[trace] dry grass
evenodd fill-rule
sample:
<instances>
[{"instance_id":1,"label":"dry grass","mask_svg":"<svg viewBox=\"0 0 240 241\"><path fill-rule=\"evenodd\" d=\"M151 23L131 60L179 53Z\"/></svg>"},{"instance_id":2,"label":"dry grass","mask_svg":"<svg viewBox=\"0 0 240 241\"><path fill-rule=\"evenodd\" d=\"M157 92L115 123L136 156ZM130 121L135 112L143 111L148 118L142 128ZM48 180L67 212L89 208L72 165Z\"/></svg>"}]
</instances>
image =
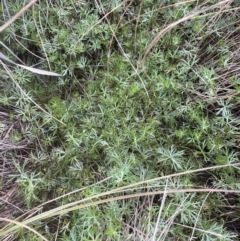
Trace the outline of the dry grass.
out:
<instances>
[{"instance_id":1,"label":"dry grass","mask_svg":"<svg viewBox=\"0 0 240 241\"><path fill-rule=\"evenodd\" d=\"M12 235L20 226L33 232L44 240L48 240L29 226L38 221L48 220L54 217L60 217L73 211L118 201L127 202L132 202L133 211L132 215L127 216L124 222L125 227L123 236L127 240L148 241L166 240L170 237L175 240L179 238L171 234L171 227L180 226L189 230L189 236L192 241L196 231L210 234L220 239L224 237L220 234L197 228L197 224L200 215L207 206L207 200L213 193L220 193L228 201L228 194L238 198L240 191L222 188L206 187L192 187L184 186L178 189L169 185L168 180L182 176L203 173L218 169L232 168L239 171L239 163L223 165L215 165L205 168L195 169L154 178L117 188L81 199L75 200L75 194L81 194L87 187L67 193L41 204L28 212L24 211L25 206L22 198L18 196L18 186L11 181L10 177L15 175L17 171L13 161L23 163L24 157L28 156L30 152L38 149L37 144L23 136L18 140L14 140L20 130L25 128L23 121L12 118L11 114L12 110L8 108L0 107L0 133L1 137L0 144L0 164L2 189L0 193L1 204L0 209L2 223L0 233L5 241L13 240ZM155 36L138 60L139 65L135 66L115 33L125 25L121 24L124 16L134 2L126 0L108 12L105 12L101 1L97 1L102 12L103 16L95 23L77 40L76 45L80 43L87 34L104 20L111 26L110 14L123 5L125 6L124 12L120 14L115 30L111 28L112 36L108 50L110 56L113 43L115 41L126 61L142 84L149 99L152 97L146 86L146 80L141 77L148 58L161 39L178 26L197 17L202 14L208 14L213 17L195 34L196 40L201 32L209 28L208 34L198 42L198 46L200 50L197 63L189 69L200 81L205 79L198 73L198 67L204 67L211 66L216 69L217 79L217 88L211 96L208 90L202 91L185 87L186 93L194 94L193 101L199 97L209 103L209 111L215 108L216 101L227 99L238 96L240 92L230 80L240 76L239 67L240 52L239 43L239 26L231 31L226 30L239 22L235 22L230 26L223 26L219 31L227 32L224 38L213 38L210 30L221 17L231 11L237 12L239 8L231 8L233 0L226 0L210 6L203 4L187 15L172 23L164 22L162 29L154 29ZM199 210L194 226L190 226L174 221L186 203L191 201L191 194L205 193L205 198ZM36 102L23 90L6 65L2 62L2 65L24 97L51 119L55 120L62 125L66 125L62 120L49 113ZM232 53L223 67L219 67L219 53L215 51L220 40L229 46ZM175 209L174 213L168 218L164 217L164 209L171 208L168 199L170 195L186 194L184 198ZM49 204L57 201L63 200L68 197L75 201L48 210ZM32 1L7 23L0 28L0 32L8 26L36 1ZM155 11L195 1L187 1L167 6L160 5ZM142 16L140 7L139 13L132 21L136 21L135 38L139 23ZM155 219L151 220L150 210L155 209L158 202L158 215ZM154 191L150 188L156 188L153 183L162 180L166 183ZM236 100L234 115L239 115L239 105ZM47 61L49 55L45 50L42 38L41 42ZM96 186L111 178L107 178L100 182L91 186ZM58 224L55 241L59 233L60 224ZM106 71L110 71L110 65L108 61ZM39 31L37 22L34 18L34 23ZM207 46L212 46L213 51L208 50ZM235 14L231 12L230 17ZM38 33L39 39L42 36Z\"/></svg>"}]
</instances>

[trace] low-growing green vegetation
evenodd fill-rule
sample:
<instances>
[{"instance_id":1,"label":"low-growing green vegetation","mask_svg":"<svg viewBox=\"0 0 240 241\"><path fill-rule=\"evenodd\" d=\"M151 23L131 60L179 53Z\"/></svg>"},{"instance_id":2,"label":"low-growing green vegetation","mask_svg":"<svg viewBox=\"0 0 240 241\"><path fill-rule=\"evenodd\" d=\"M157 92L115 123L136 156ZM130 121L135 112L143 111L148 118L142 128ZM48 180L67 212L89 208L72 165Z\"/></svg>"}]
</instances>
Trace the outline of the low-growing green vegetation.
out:
<instances>
[{"instance_id":1,"label":"low-growing green vegetation","mask_svg":"<svg viewBox=\"0 0 240 241\"><path fill-rule=\"evenodd\" d=\"M32 241L37 240L81 241L100 240L112 241L117 240L155 241L160 240L239 240L239 234L239 153L240 101L239 40L239 2L230 0L185 1L161 0L58 0L40 0L0 34L1 53L16 62L20 60L28 66L61 74L60 77L35 74L2 60L0 72L0 127L1 141L0 145L1 183L1 224L0 235L2 240ZM6 0L1 2L1 25L22 9L28 1Z\"/></svg>"}]
</instances>

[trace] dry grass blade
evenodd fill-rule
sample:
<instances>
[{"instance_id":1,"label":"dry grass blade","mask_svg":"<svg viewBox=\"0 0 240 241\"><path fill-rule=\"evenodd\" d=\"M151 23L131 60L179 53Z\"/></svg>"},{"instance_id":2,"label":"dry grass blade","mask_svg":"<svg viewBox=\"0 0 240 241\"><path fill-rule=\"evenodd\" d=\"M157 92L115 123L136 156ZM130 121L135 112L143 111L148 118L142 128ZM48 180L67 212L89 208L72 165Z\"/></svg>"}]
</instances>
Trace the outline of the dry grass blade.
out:
<instances>
[{"instance_id":1,"label":"dry grass blade","mask_svg":"<svg viewBox=\"0 0 240 241\"><path fill-rule=\"evenodd\" d=\"M14 77L11 73L10 71L4 63L0 60L0 62L6 71L17 86L20 90L23 95L33 103L41 110L52 118L59 122L60 123L64 125L65 125L62 121L56 118L50 114L46 111L34 101L24 92L17 82Z\"/></svg>"},{"instance_id":2,"label":"dry grass blade","mask_svg":"<svg viewBox=\"0 0 240 241\"><path fill-rule=\"evenodd\" d=\"M13 153L20 163L21 162L25 153L27 153L31 146L32 142L23 135L21 140L15 140L11 137L23 127L21 122L15 119L12 119L10 113L12 109L5 108L0 105L0 134L1 138L0 143L0 180L1 184L0 197L0 210L1 216L5 218L12 219L16 213L25 213L22 209L24 205L24 200L17 195L19 190L16 183L13 183L9 181L11 175L16 175L16 168L14 167L12 155ZM0 227L4 226L4 222L0 222Z\"/></svg>"},{"instance_id":3,"label":"dry grass blade","mask_svg":"<svg viewBox=\"0 0 240 241\"><path fill-rule=\"evenodd\" d=\"M166 194L187 193L205 193L203 192L212 193L235 193L239 194L240 190L212 189L214 188L201 188L197 189L193 188L183 189L177 189L179 190L174 189L154 191L146 192L142 192L126 195L119 196L105 199L97 201L91 201L94 199L110 195L115 194L129 190L130 187L138 186L142 184L146 184L155 181L179 176L199 172L205 170L211 170L219 168L229 167L232 166L232 167L240 165L240 163L233 164L221 165L218 166L198 169L169 175L148 180L143 181L109 191L90 197L70 203L53 209L42 213L26 220L21 223L28 224L39 220L43 220L52 217L65 214L70 212L76 210L88 207L102 204L114 201L131 199L132 198L161 194L168 193ZM5 235L8 233L17 229L17 227L7 228L9 227L5 227L0 230L0 235Z\"/></svg>"},{"instance_id":4,"label":"dry grass blade","mask_svg":"<svg viewBox=\"0 0 240 241\"><path fill-rule=\"evenodd\" d=\"M16 14L8 21L0 27L0 32L1 32L5 29L10 25L18 18L27 10L34 4L39 0L32 0L31 2L24 7Z\"/></svg>"},{"instance_id":5,"label":"dry grass blade","mask_svg":"<svg viewBox=\"0 0 240 241\"><path fill-rule=\"evenodd\" d=\"M168 183L168 179L167 178L165 188L161 202L161 205L159 210L157 219L153 235L154 236L150 239L154 241L156 240L156 236L158 231L158 227L160 222L160 220L164 206L166 200L167 194Z\"/></svg>"},{"instance_id":6,"label":"dry grass blade","mask_svg":"<svg viewBox=\"0 0 240 241\"><path fill-rule=\"evenodd\" d=\"M177 208L173 214L165 223L165 225L157 241L164 241L167 236L168 233L170 229L173 224L174 220L179 213L180 213L182 208L183 208L185 203L190 196L190 193L189 193ZM153 241L155 241L154 239Z\"/></svg>"},{"instance_id":7,"label":"dry grass blade","mask_svg":"<svg viewBox=\"0 0 240 241\"><path fill-rule=\"evenodd\" d=\"M8 58L2 53L0 51L0 58L10 63L20 67L28 70L34 73L36 73L41 75L56 76L62 76L62 75L49 71L47 71L31 67L23 65L18 64Z\"/></svg>"},{"instance_id":8,"label":"dry grass blade","mask_svg":"<svg viewBox=\"0 0 240 241\"><path fill-rule=\"evenodd\" d=\"M23 65L16 64L16 63L12 61L4 55L1 52L0 54L0 58L13 64L18 66L22 68L24 68L34 73L41 74L41 75L56 76L62 76L62 75L49 71L47 71L31 67ZM11 24L18 18L28 9L35 3L39 0L34 0L32 1L24 7L13 17L3 25L0 28L0 32L1 32ZM8 50L8 47L7 48Z\"/></svg>"},{"instance_id":9,"label":"dry grass blade","mask_svg":"<svg viewBox=\"0 0 240 241\"><path fill-rule=\"evenodd\" d=\"M17 66L21 67L22 68L26 69L34 73L42 75L53 76L62 76L61 74L53 73L55 72L47 71L31 67L17 64Z\"/></svg>"},{"instance_id":10,"label":"dry grass blade","mask_svg":"<svg viewBox=\"0 0 240 241\"><path fill-rule=\"evenodd\" d=\"M139 182L125 186L109 191L81 200L64 205L64 207L59 207L55 209L55 211L59 211L65 209L63 208L68 208L76 205L80 203L104 196L110 195L122 192L130 189L144 184L148 184L152 182L170 178L178 177L184 175L195 173L199 172L212 170L229 167L235 167L240 165L240 163L236 163L232 164L220 165L210 167L191 170L183 172L171 174L166 176L163 176ZM63 198L70 195L74 193L80 192L86 188L82 188L80 189L66 194L52 200L50 200L43 204L36 207L36 209L43 207L46 204L48 204L61 198ZM109 179L108 178L101 181L97 183L100 183L104 181Z\"/></svg>"},{"instance_id":11,"label":"dry grass blade","mask_svg":"<svg viewBox=\"0 0 240 241\"><path fill-rule=\"evenodd\" d=\"M221 234L214 232L209 231L202 229L194 227L193 227L186 225L174 222L172 223L179 226L185 227L194 231L196 231L194 230L209 234L213 235L219 238L222 238L219 240L224 240Z\"/></svg>"},{"instance_id":12,"label":"dry grass blade","mask_svg":"<svg viewBox=\"0 0 240 241\"><path fill-rule=\"evenodd\" d=\"M122 45L121 44L117 38L117 37L114 31L111 26L110 22L107 16L107 13L105 13L106 19L108 23L112 33L113 37L116 41L123 55L126 59L127 61L131 66L137 76L140 80L142 84L148 98L150 99L149 94L147 90L146 86L142 78L139 73L137 67L136 69L126 53L125 52ZM103 9L101 1L100 1L103 12L105 10Z\"/></svg>"},{"instance_id":13,"label":"dry grass blade","mask_svg":"<svg viewBox=\"0 0 240 241\"><path fill-rule=\"evenodd\" d=\"M21 227L25 228L34 233L43 240L46 241L48 241L48 239L47 239L38 232L30 227L20 222L19 222L5 218L1 218L0 216L0 220L3 221L11 223Z\"/></svg>"},{"instance_id":14,"label":"dry grass blade","mask_svg":"<svg viewBox=\"0 0 240 241\"><path fill-rule=\"evenodd\" d=\"M166 190L162 191L154 191L150 192L138 193L127 195L109 198L84 204L78 205L75 206L70 208L64 209L65 205L60 208L56 208L46 212L40 214L21 222L22 225L26 225L34 222L40 220L42 220L56 216L63 215L75 210L76 210L93 206L99 205L110 202L122 200L133 199L131 198L141 197L166 193ZM240 190L215 189L207 188L202 188L204 189L189 189L167 190L167 194L186 193L206 193L204 192L210 193L208 192L215 193L235 193L240 194ZM19 228L15 226L10 228L7 226L0 230L0 236L4 236L6 235L10 232L14 231L18 229ZM55 211L58 210L60 211Z\"/></svg>"},{"instance_id":15,"label":"dry grass blade","mask_svg":"<svg viewBox=\"0 0 240 241\"><path fill-rule=\"evenodd\" d=\"M104 15L101 19L96 22L81 36L76 43L75 45L76 47L78 43L79 44L83 38L85 36L90 32L99 24L109 15L121 6L125 4L127 1L128 3L128 0L124 0L124 1L120 3L120 4L115 7L110 11Z\"/></svg>"},{"instance_id":16,"label":"dry grass blade","mask_svg":"<svg viewBox=\"0 0 240 241\"><path fill-rule=\"evenodd\" d=\"M239 26L238 4L234 0L204 1L188 0L178 1L136 1L132 0L112 1L97 0L88 2L82 7L82 1L38 1L28 0L24 1L4 0L2 6L2 24L11 19L12 23L2 34L2 41L6 41L11 49L0 43L3 48L0 58L2 78L0 100L0 174L2 181L0 216L6 220L0 219L0 240L6 241L43 239L29 230L28 226L51 240L126 240L141 241L190 240L232 240L240 233L237 221L240 190L237 179L240 166L238 155L239 143L239 97L222 100L239 93ZM33 5L14 22L11 18L29 2ZM65 78L49 78L42 78L37 74L61 76L51 70L61 73ZM41 67L49 71L37 69Z\"/></svg>"},{"instance_id":17,"label":"dry grass blade","mask_svg":"<svg viewBox=\"0 0 240 241\"><path fill-rule=\"evenodd\" d=\"M38 220L42 220L48 218L60 215L66 214L72 211L84 208L98 205L114 201L125 200L134 198L139 197L141 197L153 195L163 194L166 192L167 194L186 193L203 193L207 192L218 193L233 193L240 194L240 190L215 189L211 188L204 188L202 189L180 189L174 190L176 189L170 189L166 191L165 190L148 192L144 192L132 194L121 196L116 197L108 198L102 200L91 202L84 204L74 206L70 208L64 209L66 205L62 206L62 207L54 209L51 210L38 215L22 222L22 223L27 224L34 222ZM78 202L82 202L85 200L82 200ZM56 212L56 209L60 210Z\"/></svg>"},{"instance_id":18,"label":"dry grass blade","mask_svg":"<svg viewBox=\"0 0 240 241\"><path fill-rule=\"evenodd\" d=\"M222 1L209 7L207 7L194 13L188 15L182 18L175 22L170 24L159 32L155 38L152 41L149 45L145 52L143 57L141 61L140 62L140 66L143 66L145 59L148 54L151 50L157 43L161 38L162 37L173 28L179 24L183 22L187 21L195 17L200 14L208 11L218 7L221 7L221 5L225 4L231 1L232 0L224 0L226 1Z\"/></svg>"},{"instance_id":19,"label":"dry grass blade","mask_svg":"<svg viewBox=\"0 0 240 241\"><path fill-rule=\"evenodd\" d=\"M204 208L204 206L208 197L209 197L210 193L210 191L206 196L203 202L202 203L201 207L196 218L193 229L192 230L191 236L189 241L195 240L194 239L194 233L196 229L199 218L201 212Z\"/></svg>"}]
</instances>

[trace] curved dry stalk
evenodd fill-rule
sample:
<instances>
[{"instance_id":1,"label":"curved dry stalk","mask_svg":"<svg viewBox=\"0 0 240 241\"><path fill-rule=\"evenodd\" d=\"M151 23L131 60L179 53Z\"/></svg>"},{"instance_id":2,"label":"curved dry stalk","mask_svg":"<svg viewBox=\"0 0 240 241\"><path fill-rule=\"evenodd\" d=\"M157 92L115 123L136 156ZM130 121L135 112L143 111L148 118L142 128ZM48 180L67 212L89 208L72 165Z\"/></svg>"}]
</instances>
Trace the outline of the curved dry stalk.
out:
<instances>
[{"instance_id":1,"label":"curved dry stalk","mask_svg":"<svg viewBox=\"0 0 240 241\"><path fill-rule=\"evenodd\" d=\"M0 32L1 32L5 29L10 25L18 18L27 10L34 4L39 0L32 0L31 2L24 7L16 14L10 19L0 27Z\"/></svg>"},{"instance_id":2,"label":"curved dry stalk","mask_svg":"<svg viewBox=\"0 0 240 241\"><path fill-rule=\"evenodd\" d=\"M166 192L167 194L186 193L233 193L240 194L240 190L217 189L211 188L204 188L198 189L195 188L191 189L173 189L165 191L165 190L158 191L144 192L138 193L115 197L108 198L101 200L78 205L65 209L63 208L68 205L66 205L47 211L28 219L24 221L21 222L26 225L34 222L40 220L42 220L56 216L63 215L76 210L103 204L110 202L122 200L130 199L138 197L142 197L146 196L163 194ZM17 227L14 227L6 229L4 228L0 230L0 235L5 235L8 233L17 229ZM82 202L83 200L79 201L77 202Z\"/></svg>"},{"instance_id":3,"label":"curved dry stalk","mask_svg":"<svg viewBox=\"0 0 240 241\"><path fill-rule=\"evenodd\" d=\"M38 232L32 228L20 222L14 221L16 220L12 220L5 218L1 218L0 216L0 220L3 221L11 223L24 228L29 230L30 231L34 233L43 240L46 241L48 241L48 239L47 239Z\"/></svg>"},{"instance_id":4,"label":"curved dry stalk","mask_svg":"<svg viewBox=\"0 0 240 241\"><path fill-rule=\"evenodd\" d=\"M76 205L93 199L122 192L127 191L129 191L131 187L132 188L145 184L148 184L152 182L170 178L177 177L184 175L195 173L199 172L212 170L229 167L236 167L240 165L240 163L233 163L235 164L230 164L220 165L209 167L192 170L189 170L184 172L176 173L147 180L142 181L118 188L109 191L81 200L64 205L64 207L59 207L55 208L55 211L59 211ZM54 199L48 201L36 207L35 209L42 208L44 205L60 199L75 193L80 192L87 188L88 187L85 187L63 195ZM107 178L103 180L95 184L98 184L109 179L110 178ZM90 186L90 187L95 185L94 184Z\"/></svg>"},{"instance_id":5,"label":"curved dry stalk","mask_svg":"<svg viewBox=\"0 0 240 241\"><path fill-rule=\"evenodd\" d=\"M189 20L195 17L200 14L213 9L229 2L233 0L225 0L223 1L222 1L209 7L207 7L194 13L188 15L170 24L159 32L155 38L152 41L149 45L144 54L141 60L140 61L140 66L142 67L144 64L145 59L148 54L151 50L164 35L172 29L179 24Z\"/></svg>"},{"instance_id":6,"label":"curved dry stalk","mask_svg":"<svg viewBox=\"0 0 240 241\"><path fill-rule=\"evenodd\" d=\"M149 196L154 195L168 193L166 194L185 193L205 193L203 192L212 193L235 193L240 194L239 190L216 189L212 188L202 188L196 189L198 188L174 189L163 190L147 192L142 192L126 195L119 196L115 197L107 198L97 201L91 201L91 200L105 196L115 194L119 192L123 192L132 187L137 186L141 184L144 184L163 179L172 178L170 177L175 177L187 174L194 173L205 170L211 170L219 168L229 167L232 166L232 167L240 165L240 163L234 163L236 164L219 165L219 166L204 168L177 173L165 176L143 181L109 191L87 198L70 203L53 209L42 213L26 220L21 222L27 225L38 220L42 220L56 216L62 215L70 212L76 210L92 206L94 206L114 201L124 200L139 197ZM5 235L8 233L17 229L17 227L12 227L10 228L6 226L0 230L0 235ZM87 203L83 203L87 201Z\"/></svg>"}]
</instances>

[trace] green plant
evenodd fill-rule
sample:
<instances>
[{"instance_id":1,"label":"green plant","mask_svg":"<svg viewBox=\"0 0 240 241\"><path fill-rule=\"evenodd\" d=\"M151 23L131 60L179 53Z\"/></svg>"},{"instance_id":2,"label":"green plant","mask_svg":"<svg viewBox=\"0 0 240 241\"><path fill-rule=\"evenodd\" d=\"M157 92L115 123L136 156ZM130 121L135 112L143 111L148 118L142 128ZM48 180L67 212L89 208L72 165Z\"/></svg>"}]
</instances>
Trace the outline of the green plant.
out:
<instances>
[{"instance_id":1,"label":"green plant","mask_svg":"<svg viewBox=\"0 0 240 241\"><path fill-rule=\"evenodd\" d=\"M184 240L188 239L209 240L234 240L237 235L227 224L230 214L224 213L222 207L229 206L230 200L227 194L233 194L238 207L239 184L238 180L239 124L238 111L239 71L236 67L239 54L237 28L235 24L239 19L237 3L228 1L207 1L203 3L196 2L156 1L63 1L41 1L4 31L0 40L11 48L18 58L39 68L53 70L63 76L38 76L20 68L3 66L0 70L2 78L0 85L0 110L4 107L8 112L15 129L7 131L10 143L29 142L25 149L10 148L6 154L13 170L11 182L15 180L18 185L18 195L25 200L25 211L40 205L32 217L23 216L18 219L22 224L31 225L49 240ZM8 225L0 229L0 235L5 235L13 231L17 240L36 240L35 234L24 234L23 230L17 231L16 226ZM13 14L23 6L19 1L8 1L7 5L1 4L1 21L5 22L8 10ZM9 125L3 124L0 132L5 132Z\"/></svg>"}]
</instances>

